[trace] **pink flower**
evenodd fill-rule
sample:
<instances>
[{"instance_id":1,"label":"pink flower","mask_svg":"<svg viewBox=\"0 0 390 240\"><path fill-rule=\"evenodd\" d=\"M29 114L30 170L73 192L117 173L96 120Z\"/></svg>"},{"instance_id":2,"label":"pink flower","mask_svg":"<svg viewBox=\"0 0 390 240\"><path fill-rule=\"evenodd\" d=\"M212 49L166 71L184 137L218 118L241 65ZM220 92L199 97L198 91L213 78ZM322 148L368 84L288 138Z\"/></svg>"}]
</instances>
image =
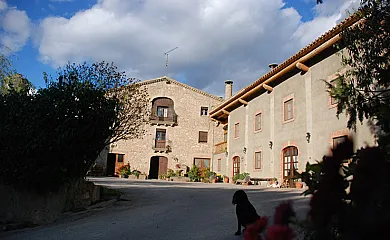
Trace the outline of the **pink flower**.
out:
<instances>
[{"instance_id":1,"label":"pink flower","mask_svg":"<svg viewBox=\"0 0 390 240\"><path fill-rule=\"evenodd\" d=\"M254 223L247 226L244 232L244 239L247 240L261 240L261 236L258 234L264 231L268 223L268 219L267 217L263 217L261 218L260 218Z\"/></svg>"}]
</instances>

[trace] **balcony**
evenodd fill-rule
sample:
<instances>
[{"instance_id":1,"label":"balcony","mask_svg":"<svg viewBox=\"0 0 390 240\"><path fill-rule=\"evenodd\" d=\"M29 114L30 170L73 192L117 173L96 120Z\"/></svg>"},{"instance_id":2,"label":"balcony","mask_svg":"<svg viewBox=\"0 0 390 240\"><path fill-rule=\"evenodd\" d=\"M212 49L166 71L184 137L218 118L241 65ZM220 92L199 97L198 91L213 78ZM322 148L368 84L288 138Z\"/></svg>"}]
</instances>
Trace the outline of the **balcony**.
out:
<instances>
[{"instance_id":1,"label":"balcony","mask_svg":"<svg viewBox=\"0 0 390 240\"><path fill-rule=\"evenodd\" d=\"M152 148L155 152L161 152L159 153L165 152L167 153L172 151L172 141L168 140L159 140L153 139L153 143Z\"/></svg>"},{"instance_id":2,"label":"balcony","mask_svg":"<svg viewBox=\"0 0 390 240\"><path fill-rule=\"evenodd\" d=\"M168 126L172 126L177 125L177 120L178 116L175 114L171 115L173 116L164 117L160 117L154 114L153 113L150 117L150 123L153 125L162 126L160 125Z\"/></svg>"},{"instance_id":3,"label":"balcony","mask_svg":"<svg viewBox=\"0 0 390 240\"><path fill-rule=\"evenodd\" d=\"M214 154L218 154L227 152L227 142L222 142L215 145L215 147Z\"/></svg>"}]
</instances>

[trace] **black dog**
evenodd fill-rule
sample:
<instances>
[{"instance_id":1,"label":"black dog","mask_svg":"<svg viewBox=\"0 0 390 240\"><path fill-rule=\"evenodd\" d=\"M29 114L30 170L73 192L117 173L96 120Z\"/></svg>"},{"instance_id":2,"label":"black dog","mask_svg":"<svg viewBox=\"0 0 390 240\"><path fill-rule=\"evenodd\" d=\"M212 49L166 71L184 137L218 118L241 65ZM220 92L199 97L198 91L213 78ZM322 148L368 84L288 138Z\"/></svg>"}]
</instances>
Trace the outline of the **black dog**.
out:
<instances>
[{"instance_id":1,"label":"black dog","mask_svg":"<svg viewBox=\"0 0 390 240\"><path fill-rule=\"evenodd\" d=\"M236 205L236 212L238 224L238 229L235 235L240 235L241 233L241 226L243 226L245 231L245 229L247 225L255 222L260 217L253 206L250 202L248 198L246 193L242 190L238 190L234 193L232 203Z\"/></svg>"}]
</instances>

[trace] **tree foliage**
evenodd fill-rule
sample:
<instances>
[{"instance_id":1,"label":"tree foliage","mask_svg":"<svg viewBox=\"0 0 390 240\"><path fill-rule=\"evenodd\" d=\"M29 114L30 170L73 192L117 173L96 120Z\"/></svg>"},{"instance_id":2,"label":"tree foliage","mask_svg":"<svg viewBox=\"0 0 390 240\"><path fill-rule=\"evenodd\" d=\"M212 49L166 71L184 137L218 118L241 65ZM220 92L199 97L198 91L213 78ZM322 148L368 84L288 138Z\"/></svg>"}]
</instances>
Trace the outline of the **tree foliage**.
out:
<instances>
[{"instance_id":1,"label":"tree foliage","mask_svg":"<svg viewBox=\"0 0 390 240\"><path fill-rule=\"evenodd\" d=\"M390 162L388 156L384 150L378 147L368 147L358 150L355 154L353 151L353 140L348 140L332 150L332 155L324 156L323 161L315 164L307 164L306 171L302 173L302 179L307 184L308 190L304 193L313 195L310 202L310 209L305 226L306 230L305 239L379 239L387 233L387 227L390 226L390 220L388 217L390 213L390 183L387 176L390 169Z\"/></svg>"},{"instance_id":2,"label":"tree foliage","mask_svg":"<svg viewBox=\"0 0 390 240\"><path fill-rule=\"evenodd\" d=\"M118 72L116 67L112 64L103 62L90 65L85 63L80 65L69 64L58 71L58 76L55 80L47 79L47 87L39 90L34 94L29 94L25 91L16 91L12 88L7 95L0 95L0 165L0 183L10 184L20 188L32 188L43 191L50 190L55 190L63 183L73 178L77 178L85 175L103 149L111 143L117 141L141 137L144 131L143 127L149 115L147 106L148 102L146 90L137 83L135 79L127 78L124 72Z\"/></svg>"},{"instance_id":3,"label":"tree foliage","mask_svg":"<svg viewBox=\"0 0 390 240\"><path fill-rule=\"evenodd\" d=\"M348 128L355 128L357 121L361 121L365 118L372 120L380 130L377 135L383 137L389 135L390 131L390 74L389 63L390 55L389 51L390 41L390 1L386 0L362 0L360 9L357 13L362 19L358 24L352 27L344 29L342 33L343 40L342 45L345 46L346 52L343 56L343 62L347 69L345 73L340 75L335 87L329 86L331 95L337 99L338 115L345 111L349 115Z\"/></svg>"}]
</instances>

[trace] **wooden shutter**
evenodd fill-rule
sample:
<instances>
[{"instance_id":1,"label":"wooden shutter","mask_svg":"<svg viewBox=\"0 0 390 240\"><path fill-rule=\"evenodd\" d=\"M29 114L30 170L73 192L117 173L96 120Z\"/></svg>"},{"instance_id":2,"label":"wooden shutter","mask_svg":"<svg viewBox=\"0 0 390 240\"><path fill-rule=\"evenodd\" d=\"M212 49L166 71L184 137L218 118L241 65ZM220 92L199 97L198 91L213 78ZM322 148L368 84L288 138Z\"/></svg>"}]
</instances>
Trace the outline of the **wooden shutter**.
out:
<instances>
[{"instance_id":1,"label":"wooden shutter","mask_svg":"<svg viewBox=\"0 0 390 240\"><path fill-rule=\"evenodd\" d=\"M261 130L261 113L259 113L255 115L255 131L257 131Z\"/></svg>"},{"instance_id":2,"label":"wooden shutter","mask_svg":"<svg viewBox=\"0 0 390 240\"><path fill-rule=\"evenodd\" d=\"M237 138L238 138L240 133L239 128L239 123L236 123L234 129L234 137Z\"/></svg>"},{"instance_id":3,"label":"wooden shutter","mask_svg":"<svg viewBox=\"0 0 390 240\"><path fill-rule=\"evenodd\" d=\"M285 121L289 120L293 118L293 99L291 99L285 102L284 103L284 121Z\"/></svg>"},{"instance_id":4,"label":"wooden shutter","mask_svg":"<svg viewBox=\"0 0 390 240\"><path fill-rule=\"evenodd\" d=\"M199 132L199 143L207 143L208 137L208 132L200 131Z\"/></svg>"},{"instance_id":5,"label":"wooden shutter","mask_svg":"<svg viewBox=\"0 0 390 240\"><path fill-rule=\"evenodd\" d=\"M255 152L255 169L261 169L261 152Z\"/></svg>"}]
</instances>

